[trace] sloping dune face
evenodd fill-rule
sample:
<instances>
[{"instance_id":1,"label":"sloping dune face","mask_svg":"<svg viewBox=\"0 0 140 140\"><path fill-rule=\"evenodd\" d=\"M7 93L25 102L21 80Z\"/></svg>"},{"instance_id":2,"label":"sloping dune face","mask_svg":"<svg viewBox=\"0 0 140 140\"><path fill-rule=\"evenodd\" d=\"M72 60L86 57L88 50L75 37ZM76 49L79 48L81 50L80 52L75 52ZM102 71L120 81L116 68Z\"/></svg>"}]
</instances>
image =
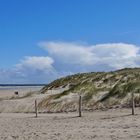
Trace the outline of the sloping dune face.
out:
<instances>
[{"instance_id":1,"label":"sloping dune face","mask_svg":"<svg viewBox=\"0 0 140 140\"><path fill-rule=\"evenodd\" d=\"M83 110L105 109L109 108L126 107L130 107L131 105L131 92L135 93L135 100L136 106L140 105L140 73L140 69L136 68L133 69L124 69L113 72L107 72L85 73L69 76L56 80L49 84L44 87L41 91L44 94L48 95L47 97L42 100L39 104L39 108L43 111L43 110L47 110L49 112L54 112L73 111L77 110L78 106L78 99L80 94L82 96L82 100Z\"/></svg>"},{"instance_id":2,"label":"sloping dune face","mask_svg":"<svg viewBox=\"0 0 140 140\"><path fill-rule=\"evenodd\" d=\"M112 72L97 72L77 74L58 79L47 85L40 90L35 92L30 93L30 92L25 94L20 97L10 97L5 99L1 97L0 104L0 112L34 112L34 103L36 99L38 103L38 111L41 112L65 112L76 111L78 108L78 103L80 94L82 97L82 107L83 108L81 109L91 111L89 110L114 108L129 107L131 106L131 94L134 93L136 106L140 106L140 70L139 68L136 68L132 69L124 69Z\"/></svg>"}]
</instances>

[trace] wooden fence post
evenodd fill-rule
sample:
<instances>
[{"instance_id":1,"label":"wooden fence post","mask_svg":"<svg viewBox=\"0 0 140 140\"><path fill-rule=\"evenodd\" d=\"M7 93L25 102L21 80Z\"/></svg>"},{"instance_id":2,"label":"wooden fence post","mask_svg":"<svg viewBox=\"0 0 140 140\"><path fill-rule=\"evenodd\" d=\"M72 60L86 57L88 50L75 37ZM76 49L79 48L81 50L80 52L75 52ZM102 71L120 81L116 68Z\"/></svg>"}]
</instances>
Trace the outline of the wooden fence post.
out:
<instances>
[{"instance_id":1,"label":"wooden fence post","mask_svg":"<svg viewBox=\"0 0 140 140\"><path fill-rule=\"evenodd\" d=\"M36 119L38 117L38 113L37 104L37 100L35 100L35 107Z\"/></svg>"},{"instance_id":2,"label":"wooden fence post","mask_svg":"<svg viewBox=\"0 0 140 140\"><path fill-rule=\"evenodd\" d=\"M131 99L132 105L132 115L136 114L135 113L134 110L135 106L134 97L134 93L132 93L132 101Z\"/></svg>"},{"instance_id":3,"label":"wooden fence post","mask_svg":"<svg viewBox=\"0 0 140 140\"><path fill-rule=\"evenodd\" d=\"M82 98L80 94L79 99L79 117L83 116L82 115L81 113L82 111Z\"/></svg>"}]
</instances>

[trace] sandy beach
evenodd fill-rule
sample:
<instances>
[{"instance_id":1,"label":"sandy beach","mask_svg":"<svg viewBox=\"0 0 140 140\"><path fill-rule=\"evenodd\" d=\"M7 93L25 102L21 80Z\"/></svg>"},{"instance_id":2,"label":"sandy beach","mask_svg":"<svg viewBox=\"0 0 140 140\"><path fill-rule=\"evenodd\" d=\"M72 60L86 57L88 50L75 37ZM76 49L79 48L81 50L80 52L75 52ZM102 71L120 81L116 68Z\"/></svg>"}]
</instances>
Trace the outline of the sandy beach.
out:
<instances>
[{"instance_id":1,"label":"sandy beach","mask_svg":"<svg viewBox=\"0 0 140 140\"><path fill-rule=\"evenodd\" d=\"M0 112L3 113L26 113L24 112L29 113L34 112L34 103L36 99L40 100L46 96L45 94L39 94L38 95L39 91L42 87L5 87L3 88L4 87L0 88ZM14 94L15 91L18 91L19 94L17 95Z\"/></svg>"},{"instance_id":2,"label":"sandy beach","mask_svg":"<svg viewBox=\"0 0 140 140\"><path fill-rule=\"evenodd\" d=\"M0 98L4 98L13 96L16 91L20 92L19 93L19 96L22 96L27 93L30 92L36 91L41 89L43 87L39 86L35 87L31 86L32 87L28 86L30 87L22 87L18 86L20 87L16 86L18 87L14 86L12 87L0 87Z\"/></svg>"},{"instance_id":3,"label":"sandy beach","mask_svg":"<svg viewBox=\"0 0 140 140\"><path fill-rule=\"evenodd\" d=\"M13 96L15 89L8 90L0 90L0 97L4 99L0 101L0 140L139 140L140 138L140 108L135 108L136 115L132 116L131 113L131 109L111 109L106 111L102 111L82 112L82 118L78 117L78 112L60 113L39 113L37 118L35 118L35 113L30 113L34 111L34 101L36 98L41 100L42 98L46 97L46 94L36 94L32 96L27 98L15 99L10 100L4 98ZM24 88L26 89L20 89L19 92L21 96L22 96L31 90ZM22 112L29 112L27 113L20 113ZM19 113L12 113L17 112Z\"/></svg>"},{"instance_id":4,"label":"sandy beach","mask_svg":"<svg viewBox=\"0 0 140 140\"><path fill-rule=\"evenodd\" d=\"M0 116L0 139L3 140L58 140L139 140L140 138L140 110L138 107L136 110L136 115L133 116L129 114L131 114L131 110L129 109L121 109L104 111L84 112L82 117L81 118L77 117L77 112L73 113L65 113L45 114L39 114L38 118L35 118L35 114L10 113L1 113Z\"/></svg>"}]
</instances>

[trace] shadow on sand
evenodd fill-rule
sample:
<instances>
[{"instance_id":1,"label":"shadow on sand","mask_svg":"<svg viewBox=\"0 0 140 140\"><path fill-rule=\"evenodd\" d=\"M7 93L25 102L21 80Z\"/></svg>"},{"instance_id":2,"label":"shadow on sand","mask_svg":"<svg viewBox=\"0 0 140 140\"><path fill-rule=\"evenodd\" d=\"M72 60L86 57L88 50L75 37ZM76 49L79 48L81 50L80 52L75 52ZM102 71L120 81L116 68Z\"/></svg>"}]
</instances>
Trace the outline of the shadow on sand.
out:
<instances>
[{"instance_id":1,"label":"shadow on sand","mask_svg":"<svg viewBox=\"0 0 140 140\"><path fill-rule=\"evenodd\" d=\"M132 116L136 116L140 114L131 115L133 114L126 114L124 115L116 116L112 116L101 118L102 119L109 119L122 118Z\"/></svg>"}]
</instances>

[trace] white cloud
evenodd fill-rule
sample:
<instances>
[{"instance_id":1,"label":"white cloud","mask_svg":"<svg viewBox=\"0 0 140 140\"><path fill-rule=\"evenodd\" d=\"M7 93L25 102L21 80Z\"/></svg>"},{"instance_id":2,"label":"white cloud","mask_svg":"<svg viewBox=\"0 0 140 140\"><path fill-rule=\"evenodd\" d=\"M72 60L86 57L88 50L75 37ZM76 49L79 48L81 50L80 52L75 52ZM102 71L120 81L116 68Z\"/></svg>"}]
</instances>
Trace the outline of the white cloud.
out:
<instances>
[{"instance_id":1,"label":"white cloud","mask_svg":"<svg viewBox=\"0 0 140 140\"><path fill-rule=\"evenodd\" d=\"M54 58L54 61L56 61L61 64L67 64L65 65L73 64L73 66L75 66L79 65L79 71L83 69L85 70L83 71L94 70L92 71L101 70L111 70L118 69L126 67L135 67L139 66L139 63L135 60L139 59L139 50L140 50L138 46L132 44L118 43L99 44L95 45L86 45L73 43L57 42L43 42L39 45L43 48L48 52L49 52L49 55Z\"/></svg>"},{"instance_id":2,"label":"white cloud","mask_svg":"<svg viewBox=\"0 0 140 140\"><path fill-rule=\"evenodd\" d=\"M53 59L49 57L45 57L41 56L42 57L31 56L33 57L29 56L27 58L26 56L23 60L22 59L20 63L16 65L16 67L18 70L22 70L26 69L30 70L29 69L42 71L44 72L48 72L53 70L53 66L51 65L55 62L54 61Z\"/></svg>"},{"instance_id":3,"label":"white cloud","mask_svg":"<svg viewBox=\"0 0 140 140\"><path fill-rule=\"evenodd\" d=\"M96 59L94 52L93 54L90 48L88 47L86 47L82 45L74 43L57 42L43 42L39 44L42 48L44 48L50 55L52 57L56 60L59 60L63 62L64 63L77 64L82 65L87 64L91 64L91 60L92 62L93 63ZM94 60L93 59L94 57Z\"/></svg>"},{"instance_id":4,"label":"white cloud","mask_svg":"<svg viewBox=\"0 0 140 140\"><path fill-rule=\"evenodd\" d=\"M13 68L6 70L0 70L0 82L5 83L46 83L48 81L53 80L57 77L57 73L53 67L53 63L54 63L53 59L49 57L45 57L41 56L42 57L32 56L28 56L21 60L20 63L16 64Z\"/></svg>"},{"instance_id":5,"label":"white cloud","mask_svg":"<svg viewBox=\"0 0 140 140\"><path fill-rule=\"evenodd\" d=\"M131 44L117 43L111 43L113 44L109 43L111 44L101 44L97 45L93 46L95 45L92 46L93 50L92 51L97 54L98 57L118 57L118 56L122 58L128 58L137 56L138 52L139 52L139 48L136 46Z\"/></svg>"},{"instance_id":6,"label":"white cloud","mask_svg":"<svg viewBox=\"0 0 140 140\"><path fill-rule=\"evenodd\" d=\"M133 45L133 44L117 43L99 44L95 45L80 44L76 43L62 42L43 42L39 43L40 47L42 48L46 51L46 56L29 56L22 59L19 63L14 66L9 70L9 69L0 70L0 82L3 83L45 83L49 81L51 81L59 77L71 74L72 73L82 72L97 71L107 71L119 69L127 67L139 67L140 65L140 50L139 46Z\"/></svg>"}]
</instances>

